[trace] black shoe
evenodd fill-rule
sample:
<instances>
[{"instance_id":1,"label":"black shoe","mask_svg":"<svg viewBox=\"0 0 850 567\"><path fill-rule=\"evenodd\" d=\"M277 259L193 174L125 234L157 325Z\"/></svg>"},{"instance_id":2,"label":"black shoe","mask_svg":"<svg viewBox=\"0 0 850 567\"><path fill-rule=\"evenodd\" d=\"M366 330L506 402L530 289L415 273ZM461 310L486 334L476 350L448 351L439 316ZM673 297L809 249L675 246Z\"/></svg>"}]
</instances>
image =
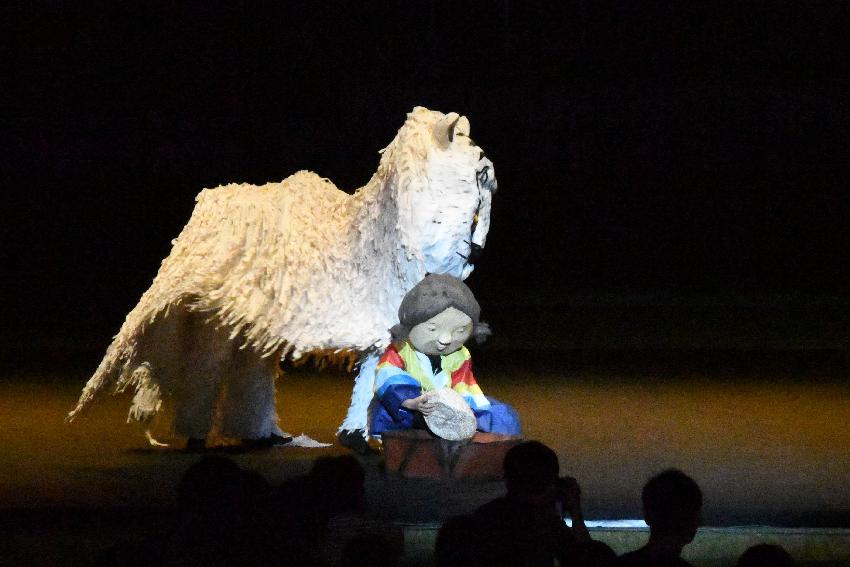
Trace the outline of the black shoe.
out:
<instances>
[{"instance_id":1,"label":"black shoe","mask_svg":"<svg viewBox=\"0 0 850 567\"><path fill-rule=\"evenodd\" d=\"M242 447L248 450L260 450L289 444L294 439L290 436L284 436L273 434L267 437L256 439L242 439Z\"/></svg>"},{"instance_id":2,"label":"black shoe","mask_svg":"<svg viewBox=\"0 0 850 567\"><path fill-rule=\"evenodd\" d=\"M340 444L358 454L366 456L379 454L380 453L370 446L365 437L365 431L361 429L359 430L346 430L340 431L337 435L337 439Z\"/></svg>"},{"instance_id":3,"label":"black shoe","mask_svg":"<svg viewBox=\"0 0 850 567\"><path fill-rule=\"evenodd\" d=\"M184 453L203 453L207 451L205 439L193 438L189 438L184 449Z\"/></svg>"}]
</instances>

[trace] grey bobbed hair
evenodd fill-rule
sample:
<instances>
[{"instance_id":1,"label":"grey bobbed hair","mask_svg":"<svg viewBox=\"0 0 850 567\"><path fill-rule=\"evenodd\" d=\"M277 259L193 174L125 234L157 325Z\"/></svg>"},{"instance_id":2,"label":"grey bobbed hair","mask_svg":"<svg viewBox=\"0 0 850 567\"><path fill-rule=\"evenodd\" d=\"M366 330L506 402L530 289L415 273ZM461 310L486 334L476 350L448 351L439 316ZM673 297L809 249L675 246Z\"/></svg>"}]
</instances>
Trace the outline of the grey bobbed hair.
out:
<instances>
[{"instance_id":1,"label":"grey bobbed hair","mask_svg":"<svg viewBox=\"0 0 850 567\"><path fill-rule=\"evenodd\" d=\"M440 274L429 274L404 296L398 311L399 323L390 329L393 342L400 343L406 340L413 327L430 319L451 306L471 317L473 324L472 337L480 344L491 334L489 324L479 321L480 307L472 292L461 279L453 276Z\"/></svg>"}]
</instances>

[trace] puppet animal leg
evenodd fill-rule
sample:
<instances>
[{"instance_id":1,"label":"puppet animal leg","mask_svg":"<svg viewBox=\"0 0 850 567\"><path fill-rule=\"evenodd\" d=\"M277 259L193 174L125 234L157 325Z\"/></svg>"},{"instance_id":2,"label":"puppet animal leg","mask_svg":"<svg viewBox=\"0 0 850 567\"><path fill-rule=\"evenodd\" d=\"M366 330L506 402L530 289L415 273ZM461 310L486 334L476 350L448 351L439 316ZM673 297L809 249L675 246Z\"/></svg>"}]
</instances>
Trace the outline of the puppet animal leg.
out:
<instances>
[{"instance_id":1,"label":"puppet animal leg","mask_svg":"<svg viewBox=\"0 0 850 567\"><path fill-rule=\"evenodd\" d=\"M212 427L215 411L216 401L219 391L221 369L208 367L185 371L184 382L175 402L175 410L174 429L177 434L192 439L205 439Z\"/></svg>"},{"instance_id":2,"label":"puppet animal leg","mask_svg":"<svg viewBox=\"0 0 850 567\"><path fill-rule=\"evenodd\" d=\"M372 353L364 356L360 361L358 374L355 379L351 403L346 416L339 430L339 433L357 431L361 431L365 438L368 431L368 408L374 396L374 381L376 368L380 357L380 353Z\"/></svg>"},{"instance_id":3,"label":"puppet animal leg","mask_svg":"<svg viewBox=\"0 0 850 567\"><path fill-rule=\"evenodd\" d=\"M149 363L143 363L136 368L131 379L136 386L137 390L128 414L127 423L138 422L145 425L145 436L151 446L158 447L167 447L168 443L161 443L152 436L151 429L162 404L162 398L159 384L154 381Z\"/></svg>"},{"instance_id":4,"label":"puppet animal leg","mask_svg":"<svg viewBox=\"0 0 850 567\"><path fill-rule=\"evenodd\" d=\"M275 378L277 374L277 361L279 357L274 355L263 359L253 350L247 348L234 351L232 360L219 402L220 429L222 434L228 437L243 439L258 439L267 438L273 435L285 436L279 427L275 399Z\"/></svg>"},{"instance_id":5,"label":"puppet animal leg","mask_svg":"<svg viewBox=\"0 0 850 567\"><path fill-rule=\"evenodd\" d=\"M197 315L187 319L186 332L182 344L184 348L181 372L174 377L175 407L174 429L177 434L192 439L205 439L212 428L215 417L217 401L220 393L222 381L231 366L234 348L233 341L229 340L229 330L203 321Z\"/></svg>"}]
</instances>

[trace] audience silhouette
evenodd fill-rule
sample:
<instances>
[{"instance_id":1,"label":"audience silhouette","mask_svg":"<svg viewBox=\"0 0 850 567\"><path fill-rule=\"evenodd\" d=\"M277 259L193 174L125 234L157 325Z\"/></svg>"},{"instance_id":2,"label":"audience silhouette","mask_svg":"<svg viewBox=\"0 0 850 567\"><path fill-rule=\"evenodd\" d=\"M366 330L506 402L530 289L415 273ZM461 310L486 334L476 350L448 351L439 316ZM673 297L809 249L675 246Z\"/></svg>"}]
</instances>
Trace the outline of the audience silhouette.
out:
<instances>
[{"instance_id":1,"label":"audience silhouette","mask_svg":"<svg viewBox=\"0 0 850 567\"><path fill-rule=\"evenodd\" d=\"M617 556L611 547L601 541L592 541L578 542L572 547L569 559L569 563L564 565L564 567L614 567L617 563Z\"/></svg>"},{"instance_id":2,"label":"audience silhouette","mask_svg":"<svg viewBox=\"0 0 850 567\"><path fill-rule=\"evenodd\" d=\"M220 455L203 457L188 468L178 484L175 523L161 526L160 532L141 540L116 544L95 563L99 566L200 565L220 566L245 565L312 567L395 567L401 564L404 545L401 528L370 516L366 496L365 472L359 461L351 455L317 458L308 474L289 478L274 491L262 475L242 468L229 458ZM559 459L552 449L537 441L527 441L510 449L503 462L506 494L480 507L473 514L451 517L442 524L435 541L434 556L436 567L613 567L686 567L690 564L680 557L683 547L693 540L701 520L702 494L696 482L678 469L668 469L648 480L642 491L644 517L651 530L648 544L619 558L607 544L591 540L583 520L579 484L572 478L559 476ZM743 552L736 567L796 567L796 561L778 545L759 544ZM563 520L568 515L572 520L572 529Z\"/></svg>"},{"instance_id":3,"label":"audience silhouette","mask_svg":"<svg viewBox=\"0 0 850 567\"><path fill-rule=\"evenodd\" d=\"M505 457L503 465L507 494L482 506L475 513L481 556L487 558L486 565L552 565L554 558L565 564L575 543L590 540L583 518L580 503L580 489L575 479L559 476L558 456L548 447L537 441L527 441L510 449ZM563 520L564 513L571 515L573 526L571 530Z\"/></svg>"},{"instance_id":4,"label":"audience silhouette","mask_svg":"<svg viewBox=\"0 0 850 567\"><path fill-rule=\"evenodd\" d=\"M476 517L472 515L453 516L444 521L436 537L434 553L437 567L474 567L483 566L485 559L482 555L480 548L483 535Z\"/></svg>"},{"instance_id":5,"label":"audience silhouette","mask_svg":"<svg viewBox=\"0 0 850 567\"><path fill-rule=\"evenodd\" d=\"M215 566L276 564L280 552L272 545L265 505L272 493L271 487L260 474L240 468L234 461L222 456L205 456L189 467L177 487L177 511L174 525L169 525L163 533L154 535L138 543L122 543L112 547L96 564L101 566L136 565L208 565Z\"/></svg>"},{"instance_id":6,"label":"audience silhouette","mask_svg":"<svg viewBox=\"0 0 850 567\"><path fill-rule=\"evenodd\" d=\"M796 567L797 563L790 554L780 546L768 544L758 544L749 548L742 554L737 563L737 567Z\"/></svg>"},{"instance_id":7,"label":"audience silhouette","mask_svg":"<svg viewBox=\"0 0 850 567\"><path fill-rule=\"evenodd\" d=\"M625 567L661 566L687 566L691 564L680 557L683 547L693 540L701 520L701 511L703 502L702 493L696 482L681 471L674 469L669 469L650 479L643 488L642 499L644 518L650 529L649 541L645 546L635 551L625 554L619 558L618 565Z\"/></svg>"},{"instance_id":8,"label":"audience silhouette","mask_svg":"<svg viewBox=\"0 0 850 567\"><path fill-rule=\"evenodd\" d=\"M270 538L266 537L265 506L272 493L271 487L263 477L257 473L243 469L224 456L206 456L190 466L178 485L178 516L180 524L176 533L177 539L171 549L171 561L181 565L195 564L234 565L240 562L251 564L267 561L274 561L276 554Z\"/></svg>"},{"instance_id":9,"label":"audience silhouette","mask_svg":"<svg viewBox=\"0 0 850 567\"><path fill-rule=\"evenodd\" d=\"M315 535L314 555L316 560L326 565L361 564L362 557L374 558L368 565L397 565L403 550L403 534L400 528L369 516L366 503L365 472L358 460L350 455L334 457L322 457L316 460L307 478L307 491Z\"/></svg>"}]
</instances>

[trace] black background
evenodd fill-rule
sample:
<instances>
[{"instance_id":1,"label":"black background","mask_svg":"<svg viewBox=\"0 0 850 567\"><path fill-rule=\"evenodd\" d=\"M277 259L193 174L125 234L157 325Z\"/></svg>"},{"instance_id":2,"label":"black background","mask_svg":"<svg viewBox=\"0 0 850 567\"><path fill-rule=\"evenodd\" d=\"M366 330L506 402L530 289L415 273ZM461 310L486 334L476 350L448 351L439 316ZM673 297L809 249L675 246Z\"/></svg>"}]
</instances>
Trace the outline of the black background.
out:
<instances>
[{"instance_id":1,"label":"black background","mask_svg":"<svg viewBox=\"0 0 850 567\"><path fill-rule=\"evenodd\" d=\"M111 3L83 9L72 3L20 3L4 9L2 105L0 172L3 194L3 350L16 355L33 348L103 348L148 284L192 210L198 190L224 183L278 181L300 169L312 169L349 192L365 183L409 110L416 105L468 115L473 137L495 163L499 186L485 255L469 282L486 306L580 295L614 295L843 297L847 286L850 93L850 11L846 2L500 2L259 2Z\"/></svg>"}]
</instances>

